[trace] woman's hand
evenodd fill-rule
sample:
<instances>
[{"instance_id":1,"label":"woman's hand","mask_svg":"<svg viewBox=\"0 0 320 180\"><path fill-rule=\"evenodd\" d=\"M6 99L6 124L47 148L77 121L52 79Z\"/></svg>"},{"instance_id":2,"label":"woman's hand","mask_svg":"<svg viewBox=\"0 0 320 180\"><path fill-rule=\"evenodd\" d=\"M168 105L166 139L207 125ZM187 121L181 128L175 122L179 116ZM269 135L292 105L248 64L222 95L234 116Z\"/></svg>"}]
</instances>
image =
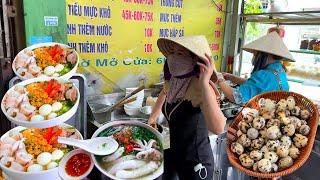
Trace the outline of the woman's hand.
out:
<instances>
[{"instance_id":1,"label":"woman's hand","mask_svg":"<svg viewBox=\"0 0 320 180\"><path fill-rule=\"evenodd\" d=\"M205 54L206 58L202 58L202 59L204 63L197 62L198 66L200 67L200 71L199 80L201 84L205 86L205 85L209 85L209 82L212 75L216 70L215 65L211 59L211 57L207 54Z\"/></svg>"},{"instance_id":2,"label":"woman's hand","mask_svg":"<svg viewBox=\"0 0 320 180\"><path fill-rule=\"evenodd\" d=\"M225 80L230 80L233 75L229 73L222 72L222 74Z\"/></svg>"},{"instance_id":3,"label":"woman's hand","mask_svg":"<svg viewBox=\"0 0 320 180\"><path fill-rule=\"evenodd\" d=\"M155 119L151 117L149 117L148 121L149 122L147 123L155 129L157 129L157 123L156 119Z\"/></svg>"}]
</instances>

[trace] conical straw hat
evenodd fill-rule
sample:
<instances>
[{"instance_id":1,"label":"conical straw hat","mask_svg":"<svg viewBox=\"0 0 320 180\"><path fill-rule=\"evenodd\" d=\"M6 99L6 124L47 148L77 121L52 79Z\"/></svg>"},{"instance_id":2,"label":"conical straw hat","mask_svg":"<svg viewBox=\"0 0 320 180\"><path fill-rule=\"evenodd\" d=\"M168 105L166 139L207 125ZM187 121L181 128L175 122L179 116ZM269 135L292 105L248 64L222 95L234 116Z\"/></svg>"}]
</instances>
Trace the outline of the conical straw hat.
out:
<instances>
[{"instance_id":1,"label":"conical straw hat","mask_svg":"<svg viewBox=\"0 0 320 180\"><path fill-rule=\"evenodd\" d=\"M158 39L157 43L158 47L162 54L166 57L170 54L173 53L173 48L174 44L177 44L187 49L193 53L201 58L206 58L204 53L206 53L211 57L212 55L208 42L205 36L201 35L196 35L198 36L188 36L173 38L162 38Z\"/></svg>"},{"instance_id":2,"label":"conical straw hat","mask_svg":"<svg viewBox=\"0 0 320 180\"><path fill-rule=\"evenodd\" d=\"M242 49L252 53L254 53L258 51L267 53L279 56L285 58L280 60L289 61L295 62L293 61L295 61L292 55L280 37L276 32L272 32L244 46Z\"/></svg>"}]
</instances>

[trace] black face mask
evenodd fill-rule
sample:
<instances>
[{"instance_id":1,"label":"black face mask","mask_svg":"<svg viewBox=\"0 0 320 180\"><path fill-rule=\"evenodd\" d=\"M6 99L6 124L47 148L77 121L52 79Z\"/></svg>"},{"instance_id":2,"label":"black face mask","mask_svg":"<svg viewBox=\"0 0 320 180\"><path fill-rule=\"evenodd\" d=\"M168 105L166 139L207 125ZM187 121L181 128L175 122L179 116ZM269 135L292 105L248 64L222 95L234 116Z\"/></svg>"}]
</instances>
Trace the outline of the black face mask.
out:
<instances>
[{"instance_id":1,"label":"black face mask","mask_svg":"<svg viewBox=\"0 0 320 180\"><path fill-rule=\"evenodd\" d=\"M254 58L253 62L252 63L254 67L251 73L251 74L259 70L261 70L266 68L266 64L268 59L268 54L266 53L259 52Z\"/></svg>"}]
</instances>

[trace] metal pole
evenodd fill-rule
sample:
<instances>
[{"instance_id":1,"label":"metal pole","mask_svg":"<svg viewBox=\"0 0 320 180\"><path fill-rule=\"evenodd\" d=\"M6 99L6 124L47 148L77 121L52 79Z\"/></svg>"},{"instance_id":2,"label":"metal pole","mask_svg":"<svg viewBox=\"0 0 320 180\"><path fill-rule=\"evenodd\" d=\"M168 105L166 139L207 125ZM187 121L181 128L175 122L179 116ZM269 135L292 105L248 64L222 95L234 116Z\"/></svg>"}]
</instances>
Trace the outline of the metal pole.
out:
<instances>
[{"instance_id":1,"label":"metal pole","mask_svg":"<svg viewBox=\"0 0 320 180\"><path fill-rule=\"evenodd\" d=\"M9 27L8 14L8 6L9 2L6 0L2 0L3 17L4 26L5 42L6 50L6 54L5 56L9 58L13 57L11 56L10 35Z\"/></svg>"}]
</instances>

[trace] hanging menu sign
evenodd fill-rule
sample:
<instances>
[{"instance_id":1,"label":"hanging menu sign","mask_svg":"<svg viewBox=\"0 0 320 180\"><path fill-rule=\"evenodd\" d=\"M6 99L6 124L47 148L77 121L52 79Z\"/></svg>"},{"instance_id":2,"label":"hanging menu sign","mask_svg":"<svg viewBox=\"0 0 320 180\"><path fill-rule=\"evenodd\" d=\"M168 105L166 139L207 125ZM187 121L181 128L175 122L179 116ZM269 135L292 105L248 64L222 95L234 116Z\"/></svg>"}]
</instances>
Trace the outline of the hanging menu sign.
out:
<instances>
[{"instance_id":1,"label":"hanging menu sign","mask_svg":"<svg viewBox=\"0 0 320 180\"><path fill-rule=\"evenodd\" d=\"M217 67L220 66L224 23L224 11L225 1L221 1L215 5L211 0L198 1L168 0L74 0L66 0L67 28L67 35L68 45L76 49L81 58L80 63L80 71L87 77L89 88L89 94L95 94L106 93L127 87L134 87L143 84L148 85L159 82L165 58L159 51L156 43L158 38L167 37L180 37L188 35L205 35L209 41Z\"/></svg>"}]
</instances>

